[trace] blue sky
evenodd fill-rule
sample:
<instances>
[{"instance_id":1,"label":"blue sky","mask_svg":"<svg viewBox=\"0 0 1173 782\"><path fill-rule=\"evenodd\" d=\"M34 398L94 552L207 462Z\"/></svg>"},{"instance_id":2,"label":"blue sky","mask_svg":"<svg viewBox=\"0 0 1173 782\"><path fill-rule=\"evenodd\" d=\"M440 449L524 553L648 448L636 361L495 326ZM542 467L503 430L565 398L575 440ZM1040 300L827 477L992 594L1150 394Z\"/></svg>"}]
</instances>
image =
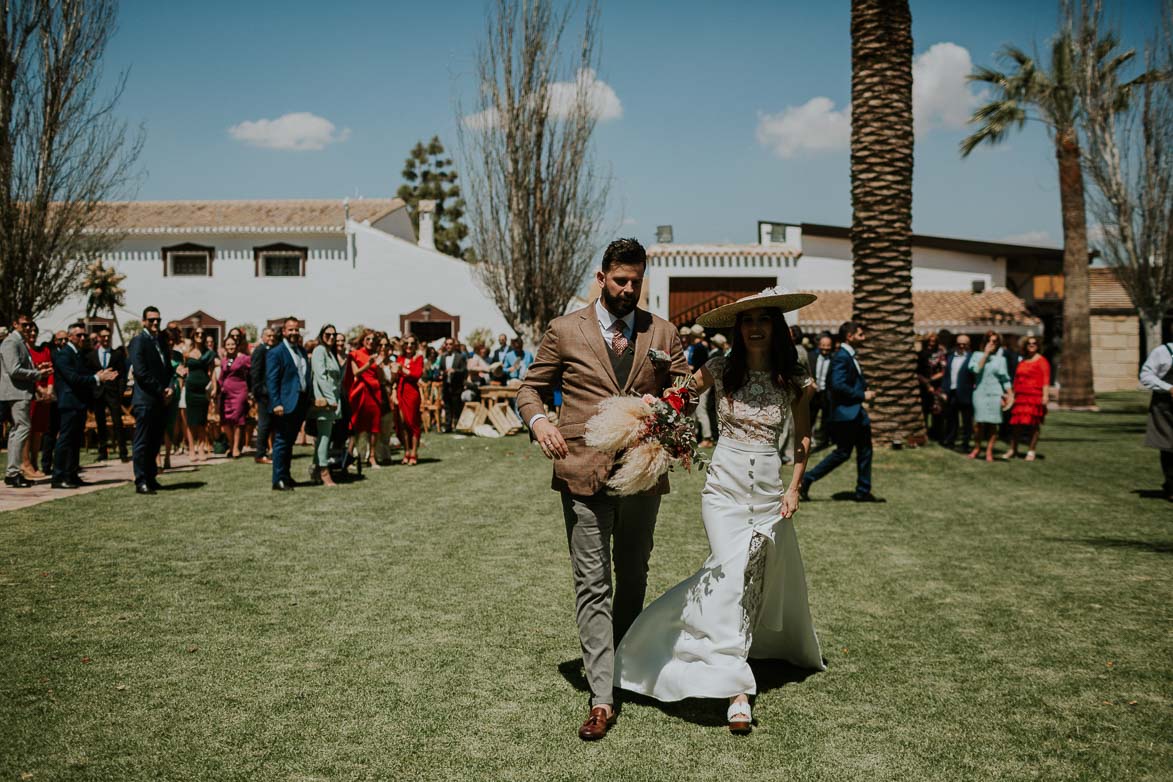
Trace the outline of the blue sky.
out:
<instances>
[{"instance_id":1,"label":"blue sky","mask_svg":"<svg viewBox=\"0 0 1173 782\"><path fill-rule=\"evenodd\" d=\"M118 112L147 129L140 199L201 199L389 196L398 188L403 158L417 140L435 135L455 147L455 102L473 87L474 51L483 33L485 4L480 0L439 3L260 1L170 2L123 0L117 33L106 58L107 77L129 68L128 84ZM596 131L596 154L614 175L613 204L616 230L651 242L657 224L672 224L678 242L752 242L757 219L850 224L849 152L843 142L850 89L849 2L602 1L601 89L611 116ZM1056 0L957 2L953 0L912 0L922 130L917 134L913 230L929 234L1056 245L1061 235L1055 167L1043 129L1029 126L1001 147L980 149L963 162L956 149L965 132L959 121L978 98L957 80L967 64L991 64L1002 43L1043 44L1055 28ZM1159 0L1107 0L1129 46L1140 46L1158 13ZM274 127L262 121L301 114Z\"/></svg>"}]
</instances>

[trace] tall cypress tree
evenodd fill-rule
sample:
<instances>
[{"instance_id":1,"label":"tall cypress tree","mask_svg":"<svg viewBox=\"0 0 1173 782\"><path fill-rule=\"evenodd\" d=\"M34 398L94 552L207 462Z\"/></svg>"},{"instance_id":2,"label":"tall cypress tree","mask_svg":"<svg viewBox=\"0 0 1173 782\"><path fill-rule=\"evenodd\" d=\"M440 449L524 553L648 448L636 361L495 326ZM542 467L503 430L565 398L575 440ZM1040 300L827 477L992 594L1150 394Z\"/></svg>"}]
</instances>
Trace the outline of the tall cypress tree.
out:
<instances>
[{"instance_id":1,"label":"tall cypress tree","mask_svg":"<svg viewBox=\"0 0 1173 782\"><path fill-rule=\"evenodd\" d=\"M469 232L463 221L465 205L452 159L445 156L445 150L437 135L426 143L418 142L407 157L401 174L405 182L398 189L396 195L407 203L414 228L418 234L419 226L418 208L420 200L432 200L436 202L434 235L436 249L448 255L472 260L471 248L462 248L461 243Z\"/></svg>"}]
</instances>

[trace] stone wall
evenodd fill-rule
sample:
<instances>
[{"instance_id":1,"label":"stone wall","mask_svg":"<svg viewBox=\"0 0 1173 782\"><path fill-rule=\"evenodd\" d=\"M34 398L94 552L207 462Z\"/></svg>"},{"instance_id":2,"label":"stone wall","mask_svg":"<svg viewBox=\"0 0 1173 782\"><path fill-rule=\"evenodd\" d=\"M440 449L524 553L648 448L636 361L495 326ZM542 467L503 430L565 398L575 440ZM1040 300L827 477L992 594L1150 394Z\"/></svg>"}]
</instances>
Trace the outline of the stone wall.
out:
<instances>
[{"instance_id":1,"label":"stone wall","mask_svg":"<svg viewBox=\"0 0 1173 782\"><path fill-rule=\"evenodd\" d=\"M1138 389L1138 376L1140 357L1139 319L1134 315L1091 315L1091 343L1095 393Z\"/></svg>"}]
</instances>

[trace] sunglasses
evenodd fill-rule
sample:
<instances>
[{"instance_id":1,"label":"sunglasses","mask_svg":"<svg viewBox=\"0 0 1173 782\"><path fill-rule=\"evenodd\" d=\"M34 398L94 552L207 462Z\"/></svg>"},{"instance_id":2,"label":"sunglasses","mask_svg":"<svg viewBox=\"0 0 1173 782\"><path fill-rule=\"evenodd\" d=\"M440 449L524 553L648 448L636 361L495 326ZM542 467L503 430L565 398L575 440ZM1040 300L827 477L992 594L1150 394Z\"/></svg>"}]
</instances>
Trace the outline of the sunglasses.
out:
<instances>
[{"instance_id":1,"label":"sunglasses","mask_svg":"<svg viewBox=\"0 0 1173 782\"><path fill-rule=\"evenodd\" d=\"M153 318L145 318L144 321L146 323L157 323L161 322L161 317L155 317Z\"/></svg>"}]
</instances>

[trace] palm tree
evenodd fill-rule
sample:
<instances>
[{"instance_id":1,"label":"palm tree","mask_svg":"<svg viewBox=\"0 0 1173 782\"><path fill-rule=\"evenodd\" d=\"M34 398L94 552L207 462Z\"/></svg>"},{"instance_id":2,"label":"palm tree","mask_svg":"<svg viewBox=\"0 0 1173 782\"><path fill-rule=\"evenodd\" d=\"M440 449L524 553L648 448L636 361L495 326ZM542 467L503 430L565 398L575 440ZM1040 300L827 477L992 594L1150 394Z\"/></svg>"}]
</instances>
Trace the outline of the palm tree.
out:
<instances>
[{"instance_id":1,"label":"palm tree","mask_svg":"<svg viewBox=\"0 0 1173 782\"><path fill-rule=\"evenodd\" d=\"M1040 121L1046 126L1053 140L1057 160L1064 245L1063 341L1059 371L1060 401L1065 407L1082 408L1094 406L1093 370L1091 360L1087 223L1078 123L1079 114L1078 59L1072 34L1069 28L1060 32L1052 42L1049 69L1020 49L1009 45L1003 48L1000 57L1009 67L1007 73L980 66L969 76L969 80L990 85L994 92L993 100L978 109L969 122L979 128L960 143L961 155L966 158L980 143L996 144L1004 140L1013 128L1021 128L1028 119Z\"/></svg>"},{"instance_id":2,"label":"palm tree","mask_svg":"<svg viewBox=\"0 0 1173 782\"><path fill-rule=\"evenodd\" d=\"M869 335L870 388L877 393L872 406L876 442L918 445L926 440L916 377L916 359L911 339L915 331L911 287L911 240L913 147L911 14L907 0L853 0L851 24L852 46L852 99L851 166L853 218L852 229L854 316Z\"/></svg>"},{"instance_id":3,"label":"palm tree","mask_svg":"<svg viewBox=\"0 0 1173 782\"><path fill-rule=\"evenodd\" d=\"M119 343L123 343L123 336L117 317L116 308L124 305L125 291L121 286L126 276L119 274L112 268L106 267L101 260L96 260L88 265L81 286L87 297L86 312L88 317L94 317L103 312L109 312L119 338Z\"/></svg>"}]
</instances>

